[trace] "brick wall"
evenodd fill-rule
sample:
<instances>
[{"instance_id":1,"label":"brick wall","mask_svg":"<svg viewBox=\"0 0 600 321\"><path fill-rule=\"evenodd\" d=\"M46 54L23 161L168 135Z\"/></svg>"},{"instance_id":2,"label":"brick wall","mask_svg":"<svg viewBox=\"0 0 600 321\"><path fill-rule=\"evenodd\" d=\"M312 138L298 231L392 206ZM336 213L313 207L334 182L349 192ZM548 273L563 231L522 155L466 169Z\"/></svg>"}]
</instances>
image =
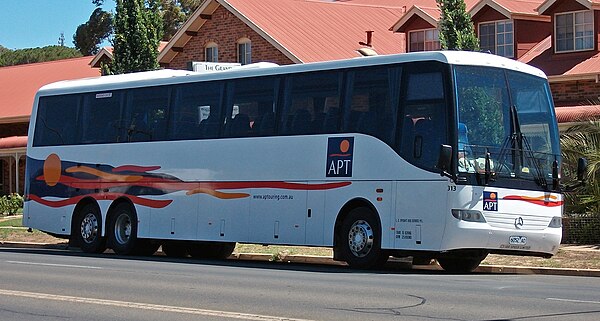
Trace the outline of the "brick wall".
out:
<instances>
[{"instance_id":1,"label":"brick wall","mask_svg":"<svg viewBox=\"0 0 600 321\"><path fill-rule=\"evenodd\" d=\"M574 81L555 83L551 83L550 85L554 101L556 106L571 105L574 103L579 103L580 105L591 104L600 104L600 83L598 83L594 80L577 80L579 81Z\"/></svg>"},{"instance_id":2,"label":"brick wall","mask_svg":"<svg viewBox=\"0 0 600 321\"><path fill-rule=\"evenodd\" d=\"M220 6L212 16L212 20L207 20L199 31L199 35L191 38L189 42L184 46L183 52L177 54L167 67L174 69L187 69L189 61L205 61L205 56L204 47L210 42L215 42L218 46L218 58L219 62L238 62L237 49L237 41L242 38L247 38L251 40L252 62L266 61L276 63L282 65L294 63L267 41L222 6Z\"/></svg>"}]
</instances>

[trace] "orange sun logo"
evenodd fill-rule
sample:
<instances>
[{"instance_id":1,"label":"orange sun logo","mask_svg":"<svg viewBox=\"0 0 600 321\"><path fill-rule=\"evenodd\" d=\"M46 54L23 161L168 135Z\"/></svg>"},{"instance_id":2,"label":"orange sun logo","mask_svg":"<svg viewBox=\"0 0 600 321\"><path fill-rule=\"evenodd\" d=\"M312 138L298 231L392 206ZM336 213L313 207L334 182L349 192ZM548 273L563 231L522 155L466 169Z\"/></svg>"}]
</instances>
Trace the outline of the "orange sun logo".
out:
<instances>
[{"instance_id":1,"label":"orange sun logo","mask_svg":"<svg viewBox=\"0 0 600 321\"><path fill-rule=\"evenodd\" d=\"M62 168L61 167L61 161L58 155L53 153L48 156L44 162L43 169L44 180L48 186L54 186L60 181Z\"/></svg>"},{"instance_id":2,"label":"orange sun logo","mask_svg":"<svg viewBox=\"0 0 600 321\"><path fill-rule=\"evenodd\" d=\"M350 147L350 142L347 140L345 139L341 141L340 146L340 151L343 153L349 152L348 151Z\"/></svg>"}]
</instances>

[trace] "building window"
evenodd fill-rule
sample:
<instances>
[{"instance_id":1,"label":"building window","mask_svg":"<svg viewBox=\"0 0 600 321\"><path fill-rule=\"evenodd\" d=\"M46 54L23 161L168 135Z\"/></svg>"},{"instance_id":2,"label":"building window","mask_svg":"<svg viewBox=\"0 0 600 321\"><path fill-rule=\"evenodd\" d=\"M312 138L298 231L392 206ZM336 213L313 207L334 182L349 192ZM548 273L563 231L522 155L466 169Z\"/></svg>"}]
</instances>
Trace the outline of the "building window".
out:
<instances>
[{"instance_id":1,"label":"building window","mask_svg":"<svg viewBox=\"0 0 600 321\"><path fill-rule=\"evenodd\" d=\"M205 61L208 62L218 62L218 46L216 43L212 42L208 44L207 44L205 48Z\"/></svg>"},{"instance_id":2,"label":"building window","mask_svg":"<svg viewBox=\"0 0 600 321\"><path fill-rule=\"evenodd\" d=\"M589 50L594 48L594 34L593 11L582 11L580 12L575 12L556 14L555 19L555 26L556 52L563 52Z\"/></svg>"},{"instance_id":3,"label":"building window","mask_svg":"<svg viewBox=\"0 0 600 321\"><path fill-rule=\"evenodd\" d=\"M439 31L436 29L429 29L425 30L415 31L409 32L409 50L410 52L439 50L441 47L439 39Z\"/></svg>"},{"instance_id":4,"label":"building window","mask_svg":"<svg viewBox=\"0 0 600 321\"><path fill-rule=\"evenodd\" d=\"M238 62L242 64L243 65L252 63L251 58L251 43L250 39L245 38L238 40Z\"/></svg>"},{"instance_id":5,"label":"building window","mask_svg":"<svg viewBox=\"0 0 600 321\"><path fill-rule=\"evenodd\" d=\"M513 30L513 22L509 19L504 21L499 21L479 24L479 31L480 47L482 51L488 51L494 54L505 57L512 58L514 57Z\"/></svg>"}]
</instances>

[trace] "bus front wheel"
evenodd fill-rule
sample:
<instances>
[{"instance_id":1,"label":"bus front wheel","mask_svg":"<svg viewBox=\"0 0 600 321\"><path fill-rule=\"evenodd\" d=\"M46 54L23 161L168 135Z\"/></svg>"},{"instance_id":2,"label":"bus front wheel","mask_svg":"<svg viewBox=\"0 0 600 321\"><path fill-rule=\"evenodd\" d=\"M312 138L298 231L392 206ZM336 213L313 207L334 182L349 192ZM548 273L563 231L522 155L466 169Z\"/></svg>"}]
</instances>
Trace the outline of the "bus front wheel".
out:
<instances>
[{"instance_id":1,"label":"bus front wheel","mask_svg":"<svg viewBox=\"0 0 600 321\"><path fill-rule=\"evenodd\" d=\"M76 234L75 237L82 251L89 253L101 253L105 251L106 247L105 238L101 236L102 219L98 207L93 204L86 204L81 210L77 216L77 219L74 225Z\"/></svg>"},{"instance_id":2,"label":"bus front wheel","mask_svg":"<svg viewBox=\"0 0 600 321\"><path fill-rule=\"evenodd\" d=\"M383 265L389 257L381 248L381 243L379 226L377 218L373 211L365 207L352 209L342 223L337 245L340 249L342 256L349 266L356 268L374 268Z\"/></svg>"},{"instance_id":3,"label":"bus front wheel","mask_svg":"<svg viewBox=\"0 0 600 321\"><path fill-rule=\"evenodd\" d=\"M438 263L446 272L455 273L468 273L474 271L485 258L488 254L484 254L484 255L456 257L445 257L437 259Z\"/></svg>"}]
</instances>

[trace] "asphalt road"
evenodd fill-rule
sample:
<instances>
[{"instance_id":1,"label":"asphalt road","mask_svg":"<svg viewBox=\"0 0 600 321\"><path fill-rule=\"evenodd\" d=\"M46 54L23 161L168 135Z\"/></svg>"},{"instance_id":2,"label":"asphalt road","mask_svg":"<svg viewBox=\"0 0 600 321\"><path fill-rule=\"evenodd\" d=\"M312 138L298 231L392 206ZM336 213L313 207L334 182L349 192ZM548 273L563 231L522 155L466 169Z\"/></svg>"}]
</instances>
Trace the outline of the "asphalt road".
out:
<instances>
[{"instance_id":1,"label":"asphalt road","mask_svg":"<svg viewBox=\"0 0 600 321\"><path fill-rule=\"evenodd\" d=\"M345 267L237 261L199 261L161 257L143 258L121 257L109 254L94 256L68 251L0 248L0 320L231 320L235 319L256 320L497 320L600 320L600 278L560 276L487 274L453 275L435 271L411 271L393 267L380 271L356 271Z\"/></svg>"}]
</instances>

